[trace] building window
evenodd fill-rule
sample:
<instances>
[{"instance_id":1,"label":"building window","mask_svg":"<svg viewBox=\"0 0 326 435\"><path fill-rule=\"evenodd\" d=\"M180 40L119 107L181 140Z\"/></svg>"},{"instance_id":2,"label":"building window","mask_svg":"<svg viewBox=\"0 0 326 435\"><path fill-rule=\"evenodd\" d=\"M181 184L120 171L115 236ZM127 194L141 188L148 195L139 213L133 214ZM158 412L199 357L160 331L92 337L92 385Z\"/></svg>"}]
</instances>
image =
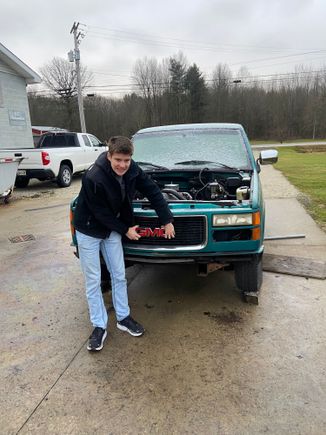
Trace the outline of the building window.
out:
<instances>
[{"instance_id":1,"label":"building window","mask_svg":"<svg viewBox=\"0 0 326 435\"><path fill-rule=\"evenodd\" d=\"M26 118L25 113L24 111L10 110L9 111L9 121L10 125L17 126L26 126Z\"/></svg>"}]
</instances>

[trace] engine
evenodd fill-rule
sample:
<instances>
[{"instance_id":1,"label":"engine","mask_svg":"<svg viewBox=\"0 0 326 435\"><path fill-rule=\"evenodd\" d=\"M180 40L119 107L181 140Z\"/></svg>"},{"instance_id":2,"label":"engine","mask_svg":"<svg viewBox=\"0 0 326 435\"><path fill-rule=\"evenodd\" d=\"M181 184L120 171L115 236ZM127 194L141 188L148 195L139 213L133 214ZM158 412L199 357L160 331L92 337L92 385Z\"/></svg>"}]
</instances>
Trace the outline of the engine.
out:
<instances>
[{"instance_id":1,"label":"engine","mask_svg":"<svg viewBox=\"0 0 326 435\"><path fill-rule=\"evenodd\" d=\"M238 173L234 175L229 175L208 171L206 172L200 171L196 173L184 172L186 173L152 174L150 175L153 180L159 187L163 195L167 202L186 201L215 201L236 200L240 201L250 199L250 189L251 177L249 173ZM137 193L135 199L144 200L141 194Z\"/></svg>"}]
</instances>

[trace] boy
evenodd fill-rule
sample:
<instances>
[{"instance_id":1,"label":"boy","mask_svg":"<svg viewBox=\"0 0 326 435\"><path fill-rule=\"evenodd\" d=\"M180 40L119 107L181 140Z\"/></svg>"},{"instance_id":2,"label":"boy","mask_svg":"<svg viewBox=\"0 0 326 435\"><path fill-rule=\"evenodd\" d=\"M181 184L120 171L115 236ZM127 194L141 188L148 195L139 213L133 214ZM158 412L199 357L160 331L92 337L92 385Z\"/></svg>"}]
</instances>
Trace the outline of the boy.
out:
<instances>
[{"instance_id":1,"label":"boy","mask_svg":"<svg viewBox=\"0 0 326 435\"><path fill-rule=\"evenodd\" d=\"M124 234L131 240L138 240L141 236L136 232L137 227L133 223L132 199L136 190L142 193L148 198L156 212L165 230L165 237L171 238L175 236L172 215L164 198L159 188L142 170L132 159L133 149L133 144L128 138L121 136L116 136L109 139L109 151L101 154L96 161L87 171L83 177L81 190L78 199L74 220L81 267L85 278L86 292L91 322L94 328L87 345L88 351L100 351L107 335L108 316L104 303L100 285L101 281L100 250L111 276L113 306L116 312L117 328L134 336L141 336L144 332L144 328L131 317L128 299L123 250L121 238Z\"/></svg>"}]
</instances>

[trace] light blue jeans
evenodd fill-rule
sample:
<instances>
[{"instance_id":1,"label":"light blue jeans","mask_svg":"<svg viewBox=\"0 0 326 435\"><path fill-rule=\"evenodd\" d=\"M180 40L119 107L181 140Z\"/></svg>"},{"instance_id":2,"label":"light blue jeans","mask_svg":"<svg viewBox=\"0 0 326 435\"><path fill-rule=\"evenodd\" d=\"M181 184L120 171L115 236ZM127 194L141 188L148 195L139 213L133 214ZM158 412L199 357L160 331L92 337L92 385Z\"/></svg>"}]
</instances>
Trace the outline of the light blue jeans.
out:
<instances>
[{"instance_id":1,"label":"light blue jeans","mask_svg":"<svg viewBox=\"0 0 326 435\"><path fill-rule=\"evenodd\" d=\"M95 238L76 231L80 262L85 281L86 291L91 323L95 327L107 328L108 317L103 298L101 288L101 277L100 252L101 252L111 276L112 296L112 300L118 322L130 314L130 310L128 302L127 285L123 251L120 233L112 231L109 237L105 239Z\"/></svg>"}]
</instances>

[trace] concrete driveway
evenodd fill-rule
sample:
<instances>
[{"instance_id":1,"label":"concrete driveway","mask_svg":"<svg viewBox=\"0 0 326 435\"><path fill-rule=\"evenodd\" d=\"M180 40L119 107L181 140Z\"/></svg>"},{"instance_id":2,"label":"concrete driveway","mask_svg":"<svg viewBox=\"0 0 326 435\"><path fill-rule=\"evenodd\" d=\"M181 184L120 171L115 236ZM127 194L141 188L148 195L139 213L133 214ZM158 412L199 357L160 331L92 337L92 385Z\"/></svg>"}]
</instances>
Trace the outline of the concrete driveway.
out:
<instances>
[{"instance_id":1,"label":"concrete driveway","mask_svg":"<svg viewBox=\"0 0 326 435\"><path fill-rule=\"evenodd\" d=\"M2 350L0 357L0 434L219 434L326 434L325 319L326 281L265 272L259 307L243 304L235 286L232 272L217 272L206 278L197 277L192 266L160 266L129 270L129 292L133 316L144 324L146 331L144 337L134 338L116 329L114 313L107 295L110 320L108 339L102 353L90 354L85 347L90 331L83 282L78 262L72 254L68 224L69 201L79 189L80 180L76 179L69 189L58 189L50 183L35 183L27 189L16 190L10 206L0 205L0 249L1 287L0 297ZM306 234L305 239L266 242L266 252L326 260L326 235L319 229L297 201L297 191L272 167L263 167L262 174L267 210L267 235ZM9 237L32 234L36 239L12 244Z\"/></svg>"}]
</instances>

